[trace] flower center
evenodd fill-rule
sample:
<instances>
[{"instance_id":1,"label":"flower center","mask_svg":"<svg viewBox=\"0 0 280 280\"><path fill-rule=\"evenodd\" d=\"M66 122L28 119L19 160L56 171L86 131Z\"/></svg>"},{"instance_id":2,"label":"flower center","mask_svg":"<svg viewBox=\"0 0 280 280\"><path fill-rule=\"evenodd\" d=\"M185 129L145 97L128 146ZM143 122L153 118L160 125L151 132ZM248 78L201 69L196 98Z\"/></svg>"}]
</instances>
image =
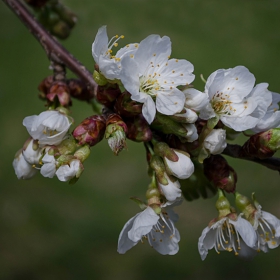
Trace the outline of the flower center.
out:
<instances>
[{"instance_id":1,"label":"flower center","mask_svg":"<svg viewBox=\"0 0 280 280\"><path fill-rule=\"evenodd\" d=\"M232 115L237 110L233 108L232 103L228 98L229 98L229 95L222 92L218 92L214 94L210 102L211 102L212 107L217 114Z\"/></svg>"},{"instance_id":2,"label":"flower center","mask_svg":"<svg viewBox=\"0 0 280 280\"><path fill-rule=\"evenodd\" d=\"M140 91L145 93L153 97L155 97L157 96L157 92L161 89L161 86L159 84L157 79L155 79L155 76L153 77L150 75L147 77L143 75L143 76L140 77Z\"/></svg>"},{"instance_id":3,"label":"flower center","mask_svg":"<svg viewBox=\"0 0 280 280\"><path fill-rule=\"evenodd\" d=\"M216 239L215 245L215 249L218 254L220 254L219 250L225 250L229 252L234 251L236 255L240 254L236 251L241 249L240 244L240 238L238 233L235 229L235 227L226 220L222 225L217 228Z\"/></svg>"}]
</instances>

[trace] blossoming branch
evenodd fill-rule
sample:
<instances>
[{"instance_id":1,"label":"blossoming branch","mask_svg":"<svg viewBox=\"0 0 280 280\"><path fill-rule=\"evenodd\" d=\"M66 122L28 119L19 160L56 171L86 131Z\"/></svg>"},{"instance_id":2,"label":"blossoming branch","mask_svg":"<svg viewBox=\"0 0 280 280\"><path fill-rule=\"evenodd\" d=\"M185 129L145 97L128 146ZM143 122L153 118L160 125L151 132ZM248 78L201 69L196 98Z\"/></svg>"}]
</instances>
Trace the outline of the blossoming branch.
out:
<instances>
[{"instance_id":1,"label":"blossoming branch","mask_svg":"<svg viewBox=\"0 0 280 280\"><path fill-rule=\"evenodd\" d=\"M19 1L5 1L31 30L33 34L44 47L51 61L53 75L44 79L39 86L41 97L46 103L48 109L36 115L24 117L23 122L29 136L22 148L16 153L13 166L18 179L29 179L39 173L44 177L51 178L57 177L62 182L76 183L84 171L84 161L88 159L92 148L104 139L112 151L116 156L129 145L128 140L143 143L145 147L150 183L145 190L145 199L131 198L141 210L125 224L119 236L117 252L124 254L138 243L147 241L152 248L164 255L175 255L179 249L180 234L175 224L178 220L178 216L173 209L181 204L184 199L189 201L199 197L206 198L217 194L216 208L219 214L204 229L198 241L198 251L203 261L206 257L209 250L214 248L219 255L221 251L233 252L237 256L248 259L252 258L259 252L276 248L280 243L280 220L270 213L263 211L254 194L251 200L237 191L237 174L221 153L253 161L280 172L280 160L272 156L280 147L280 94L269 91L267 83L257 83L253 74L244 66L235 66L229 69L217 69L206 79L204 89L196 89L192 84L195 78L193 64L185 59L172 58L171 49L171 41L169 37L152 34L138 42L128 43L123 35L116 35L109 39L106 26L100 27L92 45L92 55L95 62L93 76L40 25ZM65 8L57 9L58 1L35 1L25 1L35 8L44 9L45 5L57 12L59 20L51 23L47 15L41 21L55 37L67 38L76 20L74 14ZM93 105L94 114L85 118L77 127L72 127L74 122L69 110L72 104L71 98L77 98ZM235 139L241 133L251 135L243 146L229 145L226 141ZM79 79L67 79L66 67L75 73ZM234 195L237 210L231 206L226 196Z\"/></svg>"}]
</instances>

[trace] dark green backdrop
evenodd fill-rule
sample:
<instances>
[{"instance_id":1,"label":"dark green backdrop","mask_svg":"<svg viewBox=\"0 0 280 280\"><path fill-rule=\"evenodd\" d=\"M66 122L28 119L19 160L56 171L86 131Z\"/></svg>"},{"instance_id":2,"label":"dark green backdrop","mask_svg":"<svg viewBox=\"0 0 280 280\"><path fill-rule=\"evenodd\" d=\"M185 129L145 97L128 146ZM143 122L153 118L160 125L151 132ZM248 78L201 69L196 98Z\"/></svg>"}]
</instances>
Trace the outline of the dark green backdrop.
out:
<instances>
[{"instance_id":1,"label":"dark green backdrop","mask_svg":"<svg viewBox=\"0 0 280 280\"><path fill-rule=\"evenodd\" d=\"M116 157L111 153L105 141L92 149L92 155L85 164L84 174L75 186L37 176L31 181L18 181L11 166L15 152L22 146L28 135L21 121L26 116L40 113L45 106L37 97L38 93L37 86L42 79L51 73L48 69L49 63L41 47L9 9L1 1L0 6L0 118L1 139L0 152L1 156L0 167L1 184L0 193L0 279L7 279L155 279L279 279L280 248L259 255L251 262L242 262L232 254L211 252L203 263L197 251L197 242L202 230L215 215L215 198L183 203L178 209L180 219L177 226L181 234L180 251L176 256L162 256L146 245L139 244L124 255L119 255L116 250L118 235L125 222L139 211L136 205L128 199L132 196L144 197L145 190L149 182L146 170L144 149L142 145L129 142L128 149ZM63 43L79 60L92 70L94 65L91 53L91 45L99 26L107 24L109 36L124 34L127 42L138 42L151 33L170 36L173 44L172 57L189 59L194 65L197 78L194 85L199 89L204 89L199 77L202 72L205 78L217 69L245 65L256 76L257 82L268 82L272 91L280 92L279 80L280 50L280 1L264 0L206 1L184 0L163 1L158 0L78 1L63 1L77 13L79 20L70 38ZM229 160L239 175L238 190L248 196L255 191L264 209L280 217L279 175L252 163ZM74 101L72 111L77 125L83 118L92 114L89 105Z\"/></svg>"}]
</instances>

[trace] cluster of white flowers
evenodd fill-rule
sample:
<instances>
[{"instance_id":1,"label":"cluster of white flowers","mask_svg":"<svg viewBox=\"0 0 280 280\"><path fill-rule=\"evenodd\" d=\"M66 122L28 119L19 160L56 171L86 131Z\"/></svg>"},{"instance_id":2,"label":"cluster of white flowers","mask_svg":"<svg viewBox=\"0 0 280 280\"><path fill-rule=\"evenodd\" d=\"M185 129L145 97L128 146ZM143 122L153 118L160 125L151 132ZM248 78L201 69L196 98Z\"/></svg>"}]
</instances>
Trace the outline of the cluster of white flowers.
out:
<instances>
[{"instance_id":1,"label":"cluster of white flowers","mask_svg":"<svg viewBox=\"0 0 280 280\"><path fill-rule=\"evenodd\" d=\"M269 91L267 82L255 85L255 77L245 66L239 66L229 69L220 69L212 73L205 83L204 92L195 89L191 84L195 79L193 66L188 60L171 58L171 42L168 36L150 35L139 43L131 43L119 49L114 56L112 48L118 46L118 41L125 37L116 35L110 41L107 35L106 26L101 26L92 45L92 54L96 63L94 77L99 86L95 93L96 99L107 107L99 114L87 118L74 130L70 139L68 131L74 120L65 113L68 109L50 103L55 110L48 110L37 116L26 117L22 122L31 136L12 162L18 179L29 179L39 171L45 177L52 178L56 176L60 181L69 181L74 183L80 176L84 168L82 163L89 156L90 148L103 139L104 134L112 150L116 155L126 147L126 138L145 143L149 171L152 181L146 193L147 203L135 198L142 211L128 221L120 233L118 244L118 252L123 254L138 243L147 240L150 245L161 254L175 255L179 249L180 234L174 224L178 219L178 215L174 213L173 208L182 202L182 193L186 196L183 187L186 179L200 182L198 178L201 174L211 182L219 193L219 199L226 201L222 190L231 193L235 192L237 178L234 171L220 155L227 146L227 131L233 134L250 129L254 133L263 132L273 128L280 128L279 94ZM257 205L242 209L244 216L238 215L230 207L225 208L223 204L218 218L212 221L203 231L198 244L199 253L204 261L210 249L232 251L237 255L249 258L255 255L257 251L267 252L269 248L276 248L280 243L280 221ZM204 167L198 168L198 173L194 167L204 162ZM277 143L275 150L263 149L272 153L280 147ZM222 171L214 168L221 162ZM217 164L210 164L214 157Z\"/></svg>"},{"instance_id":2,"label":"cluster of white flowers","mask_svg":"<svg viewBox=\"0 0 280 280\"><path fill-rule=\"evenodd\" d=\"M197 140L199 148L197 155L200 162L211 155L221 154L227 146L225 126L237 132L251 129L254 133L280 127L280 113L278 103L280 99L280 95L269 91L267 82L255 85L255 77L245 66L239 66L229 69L220 69L212 73L205 83L204 93L194 88L191 84L194 80L194 66L187 60L170 58L171 52L171 42L168 36L150 35L139 43L129 44L122 48L114 56L112 48L118 46L117 41L124 36L115 36L109 41L105 25L98 32L92 46L92 53L100 75L107 83L118 84L122 90L130 93L132 100L142 103L142 115L151 127L159 114L166 115L183 126L186 131L183 142L193 142ZM153 199L144 207L144 211L136 215L125 224L119 238L118 253L124 253L140 241L147 239L150 245L162 254L174 254L178 251L179 233L172 223L176 220L166 207L181 199L180 179L187 179L194 173L194 165L189 155L181 150L173 150L177 158L171 159L162 154L151 165L154 170L156 179L156 187L165 201L157 204L160 209L151 207L155 203ZM250 251L265 250L279 245L280 228L275 224L276 220L259 209L255 226L240 216L232 213L228 216L221 217L204 230L199 240L199 249L202 259L205 259L209 249L215 247L216 251L223 250L233 251L237 254L247 256ZM203 131L199 134L195 122L199 119L208 122ZM276 235L268 239L267 234L275 231ZM221 125L215 128L219 121Z\"/></svg>"},{"instance_id":3,"label":"cluster of white flowers","mask_svg":"<svg viewBox=\"0 0 280 280\"><path fill-rule=\"evenodd\" d=\"M56 175L60 181L67 181L73 178L79 174L83 168L81 161L75 158L70 158L63 162L57 160L58 156L55 157L54 152L55 148L63 142L67 137L68 130L73 121L70 117L56 110L43 111L41 114L26 117L23 121L23 125L25 126L31 137L27 141L23 148L18 152L13 162L13 166L16 174L19 179L27 179L31 178L39 171L45 177L53 178Z\"/></svg>"},{"instance_id":4,"label":"cluster of white flowers","mask_svg":"<svg viewBox=\"0 0 280 280\"><path fill-rule=\"evenodd\" d=\"M280 221L278 218L271 214L262 210L260 205L254 201L254 205L249 204L248 210L244 209L243 213L238 216L235 212L233 212L228 209L227 214L219 215L219 219L214 219L203 231L199 239L198 248L202 260L205 259L210 249L214 248L219 255L221 251L233 252L238 256L244 259L252 259L259 251L268 252L268 249L273 249L279 246L280 242ZM225 202L222 208L224 208Z\"/></svg>"},{"instance_id":5,"label":"cluster of white flowers","mask_svg":"<svg viewBox=\"0 0 280 280\"><path fill-rule=\"evenodd\" d=\"M124 36L116 36L116 40L112 42L115 37L109 42L105 25L99 29L92 47L92 53L95 61L98 65L100 73L109 80L120 83L131 95L131 99L143 104L142 113L149 124L153 123L157 112L165 115L185 118L185 123L192 124L197 120L197 113L201 119L208 120L215 117L219 119L224 125L237 131L243 131L249 129L256 131L263 131L280 126L280 112L277 104L280 99L279 94L274 94L267 89L268 84L264 83L255 85L255 77L245 66L239 66L229 69L220 69L212 73L206 81L204 93L190 87L195 77L193 73L194 67L189 61L182 59L170 59L171 49L171 42L168 36L150 35L139 43L129 44L119 50L116 55L112 55L112 47L119 44L115 42ZM197 140L193 137L192 141Z\"/></svg>"}]
</instances>

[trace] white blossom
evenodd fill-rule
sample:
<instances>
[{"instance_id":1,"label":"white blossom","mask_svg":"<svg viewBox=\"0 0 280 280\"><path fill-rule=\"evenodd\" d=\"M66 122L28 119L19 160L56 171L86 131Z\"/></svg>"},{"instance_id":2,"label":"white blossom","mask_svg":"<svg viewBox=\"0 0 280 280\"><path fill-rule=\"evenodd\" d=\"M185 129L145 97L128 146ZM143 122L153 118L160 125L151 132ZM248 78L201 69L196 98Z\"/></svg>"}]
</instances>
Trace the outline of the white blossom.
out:
<instances>
[{"instance_id":1,"label":"white blossom","mask_svg":"<svg viewBox=\"0 0 280 280\"><path fill-rule=\"evenodd\" d=\"M102 26L99 30L92 45L92 54L95 61L99 66L99 70L106 78L111 80L118 79L121 69L121 59L127 55L135 53L139 45L136 43L129 44L122 48L114 55L112 55L112 48L118 46L118 40L124 38L124 36L115 35L109 42L107 34L106 26Z\"/></svg>"},{"instance_id":2,"label":"white blossom","mask_svg":"<svg viewBox=\"0 0 280 280\"><path fill-rule=\"evenodd\" d=\"M261 251L268 252L268 248L273 249L279 246L280 242L280 221L278 218L271 214L265 211L263 211L261 206L260 205L256 205L257 209L255 213L254 214L254 229L256 230L258 238L258 247L257 245L258 250L263 250Z\"/></svg>"},{"instance_id":3,"label":"white blossom","mask_svg":"<svg viewBox=\"0 0 280 280\"><path fill-rule=\"evenodd\" d=\"M251 258L255 251L255 247L257 240L257 236L255 231L251 224L246 220L239 215L236 220L226 217L224 217L204 229L199 239L198 244L198 249L202 260L204 260L208 254L208 250L214 248L218 254L224 250L229 252L234 251L235 255L240 255L245 258Z\"/></svg>"},{"instance_id":4,"label":"white blossom","mask_svg":"<svg viewBox=\"0 0 280 280\"><path fill-rule=\"evenodd\" d=\"M181 197L181 192L182 192L180 188L181 187L179 182L180 181L176 180L173 182L168 175L164 172L164 176L168 182L168 184L167 185L161 184L163 183L158 182L159 187L163 194L169 202L170 201L175 201L176 199Z\"/></svg>"},{"instance_id":5,"label":"white blossom","mask_svg":"<svg viewBox=\"0 0 280 280\"><path fill-rule=\"evenodd\" d=\"M214 155L222 153L224 149L225 149L227 145L226 138L226 131L222 129L213 129L206 137L204 140L204 146L205 148L209 153Z\"/></svg>"},{"instance_id":6,"label":"white blossom","mask_svg":"<svg viewBox=\"0 0 280 280\"><path fill-rule=\"evenodd\" d=\"M26 148L23 148L22 153L24 158L29 164L34 165L38 165L39 163L39 161L42 155L43 148L40 148L38 144L34 139L30 139L28 144Z\"/></svg>"},{"instance_id":7,"label":"white blossom","mask_svg":"<svg viewBox=\"0 0 280 280\"><path fill-rule=\"evenodd\" d=\"M72 119L70 122L70 118L56 110L48 110L50 111L45 111L38 115L28 116L23 120L23 124L27 129L30 134L34 140L38 140L39 146L50 145L56 145L60 144L65 137L72 122Z\"/></svg>"},{"instance_id":8,"label":"white blossom","mask_svg":"<svg viewBox=\"0 0 280 280\"><path fill-rule=\"evenodd\" d=\"M231 69L220 69L211 74L206 83L205 88L205 92L208 94L210 102L206 107L201 110L200 115L201 118L206 120L213 117L218 116L225 125L237 131L243 131L255 127L258 122L265 114L268 107L271 103L272 98L270 93L267 89L268 84L263 83L255 86L254 88L255 79L253 74L249 72L249 70L243 66L238 66Z\"/></svg>"},{"instance_id":9,"label":"white blossom","mask_svg":"<svg viewBox=\"0 0 280 280\"><path fill-rule=\"evenodd\" d=\"M15 171L16 175L18 179L29 179L33 177L37 172L38 170L26 161L21 151L19 151L13 161L13 167Z\"/></svg>"},{"instance_id":10,"label":"white blossom","mask_svg":"<svg viewBox=\"0 0 280 280\"><path fill-rule=\"evenodd\" d=\"M178 157L178 161L172 161L165 157L164 158L165 165L169 173L180 179L186 179L188 178L193 174L194 170L194 165L189 156L188 156L184 153L177 150L174 150L175 153Z\"/></svg>"},{"instance_id":11,"label":"white blossom","mask_svg":"<svg viewBox=\"0 0 280 280\"><path fill-rule=\"evenodd\" d=\"M40 172L44 177L53 178L55 175L56 171L56 167L57 163L55 159L54 155L50 155L47 151L46 153L42 159L42 162L43 164L40 170Z\"/></svg>"},{"instance_id":12,"label":"white blossom","mask_svg":"<svg viewBox=\"0 0 280 280\"><path fill-rule=\"evenodd\" d=\"M266 113L263 118L261 118L257 124L252 130L257 133L259 132L266 131L272 128L276 128L280 127L280 113L279 109L280 95L279 93L271 92L272 96L272 102L268 108L267 112Z\"/></svg>"},{"instance_id":13,"label":"white blossom","mask_svg":"<svg viewBox=\"0 0 280 280\"><path fill-rule=\"evenodd\" d=\"M71 161L70 164L66 164L62 165L57 169L56 174L56 175L60 181L67 181L75 177L79 177L79 176L83 170L83 166L79 159L75 159Z\"/></svg>"},{"instance_id":14,"label":"white blossom","mask_svg":"<svg viewBox=\"0 0 280 280\"><path fill-rule=\"evenodd\" d=\"M169 37L165 36L161 38L159 35L151 35L140 42L138 50L136 51L134 55L127 56L121 60L122 68L120 78L126 90L132 95L131 98L136 101L143 103L142 113L149 124L153 121L157 110L159 112L165 115L173 115L182 111L184 106L185 98L184 93L177 88L177 86L189 84L194 80L193 69L193 65L186 60L169 59L171 52L171 42Z\"/></svg>"},{"instance_id":15,"label":"white blossom","mask_svg":"<svg viewBox=\"0 0 280 280\"><path fill-rule=\"evenodd\" d=\"M183 125L187 131L187 133L185 137L184 135L184 140L186 140L188 142L192 142L198 139L198 135L196 126L193 124L185 124Z\"/></svg>"},{"instance_id":16,"label":"white blossom","mask_svg":"<svg viewBox=\"0 0 280 280\"><path fill-rule=\"evenodd\" d=\"M204 108L206 107L209 102L209 98L207 93L201 92L193 88L187 88L183 90L183 92L185 95L186 100L185 101L185 107L186 107L195 111L195 112L199 112Z\"/></svg>"},{"instance_id":17,"label":"white blossom","mask_svg":"<svg viewBox=\"0 0 280 280\"><path fill-rule=\"evenodd\" d=\"M121 232L119 237L118 244L118 253L123 254L134 246L140 241L148 240L149 244L158 252L163 255L173 255L177 253L179 249L178 243L180 240L180 235L178 231L175 227L172 218L177 216L174 214L172 209L162 208L162 213L156 214L152 208L148 206L145 210L137 214L126 223Z\"/></svg>"}]
</instances>

